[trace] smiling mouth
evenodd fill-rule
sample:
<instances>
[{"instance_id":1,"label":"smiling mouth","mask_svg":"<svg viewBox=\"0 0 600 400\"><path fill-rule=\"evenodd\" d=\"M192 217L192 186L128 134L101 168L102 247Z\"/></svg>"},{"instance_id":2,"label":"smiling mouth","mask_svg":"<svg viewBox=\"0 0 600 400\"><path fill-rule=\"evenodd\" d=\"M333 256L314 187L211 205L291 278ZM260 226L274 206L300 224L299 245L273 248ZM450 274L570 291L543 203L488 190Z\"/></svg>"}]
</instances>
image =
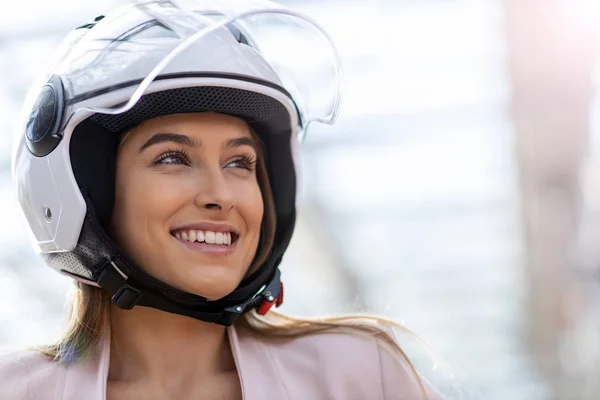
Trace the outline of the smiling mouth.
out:
<instances>
[{"instance_id":1,"label":"smiling mouth","mask_svg":"<svg viewBox=\"0 0 600 400\"><path fill-rule=\"evenodd\" d=\"M178 230L171 233L174 237L183 242L196 243L204 243L209 245L213 245L226 247L231 246L239 239L239 234L232 232L218 232L203 230L186 229L184 230Z\"/></svg>"}]
</instances>

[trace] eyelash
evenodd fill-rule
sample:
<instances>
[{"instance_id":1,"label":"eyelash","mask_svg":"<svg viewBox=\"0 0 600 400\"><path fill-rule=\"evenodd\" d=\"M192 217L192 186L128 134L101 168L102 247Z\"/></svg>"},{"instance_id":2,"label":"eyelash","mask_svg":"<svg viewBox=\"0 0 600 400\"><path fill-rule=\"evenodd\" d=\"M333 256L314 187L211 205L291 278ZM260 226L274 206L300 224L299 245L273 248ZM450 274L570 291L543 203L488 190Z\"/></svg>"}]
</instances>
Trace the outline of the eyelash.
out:
<instances>
[{"instance_id":1,"label":"eyelash","mask_svg":"<svg viewBox=\"0 0 600 400\"><path fill-rule=\"evenodd\" d=\"M179 149L175 150L171 149L165 152L158 157L154 162L154 164L167 164L165 165L174 164L180 164L189 165L190 163L188 153L183 149ZM178 158L181 162L177 163L169 162L164 162L165 160L171 158Z\"/></svg>"},{"instance_id":2,"label":"eyelash","mask_svg":"<svg viewBox=\"0 0 600 400\"><path fill-rule=\"evenodd\" d=\"M243 154L237 157L228 164L229 165L235 162L240 163L240 168L244 169L248 171L254 171L256 166L256 156L249 154Z\"/></svg>"},{"instance_id":3,"label":"eyelash","mask_svg":"<svg viewBox=\"0 0 600 400\"><path fill-rule=\"evenodd\" d=\"M161 164L164 165L175 164L179 164L190 165L190 160L187 152L183 149L179 149L175 150L168 150L164 153L159 156L154 162L155 165ZM255 155L247 154L243 154L230 161L227 165L234 163L240 163L240 168L244 169L248 171L254 171L256 167L257 160ZM163 162L170 158L177 158L182 162Z\"/></svg>"}]
</instances>

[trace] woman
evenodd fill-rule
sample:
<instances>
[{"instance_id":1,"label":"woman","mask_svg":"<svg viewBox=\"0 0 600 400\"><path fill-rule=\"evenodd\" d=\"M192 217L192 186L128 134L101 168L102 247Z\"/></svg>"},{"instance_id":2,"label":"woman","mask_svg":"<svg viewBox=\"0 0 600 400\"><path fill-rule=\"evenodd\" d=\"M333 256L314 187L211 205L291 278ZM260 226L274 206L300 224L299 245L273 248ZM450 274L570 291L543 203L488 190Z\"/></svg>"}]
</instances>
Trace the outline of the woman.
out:
<instances>
[{"instance_id":1,"label":"woman","mask_svg":"<svg viewBox=\"0 0 600 400\"><path fill-rule=\"evenodd\" d=\"M183 399L439 399L416 372L381 319L362 317L296 319L269 310L284 300L278 267L294 229L296 188L295 143L297 134L312 121L334 121L338 100L336 91L329 114L316 113L302 85L290 85L293 95L285 89L280 76L285 75L257 49L261 31L233 21L242 12L222 9L216 20L214 10L199 2L189 9L162 1L143 1L78 28L57 65L36 94L14 154L13 169L19 200L37 247L48 265L76 280L68 329L56 345L0 356L0 399L64 400Z\"/></svg>"}]
</instances>

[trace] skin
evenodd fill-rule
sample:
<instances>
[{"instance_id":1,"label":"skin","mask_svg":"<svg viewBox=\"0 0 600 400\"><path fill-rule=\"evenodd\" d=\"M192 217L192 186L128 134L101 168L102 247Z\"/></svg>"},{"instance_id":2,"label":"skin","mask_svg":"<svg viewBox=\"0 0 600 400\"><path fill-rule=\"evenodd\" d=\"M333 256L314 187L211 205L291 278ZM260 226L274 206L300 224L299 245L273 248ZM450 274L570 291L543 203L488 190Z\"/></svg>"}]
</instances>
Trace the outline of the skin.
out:
<instances>
[{"instance_id":1,"label":"skin","mask_svg":"<svg viewBox=\"0 0 600 400\"><path fill-rule=\"evenodd\" d=\"M113 238L135 262L152 275L176 288L214 300L224 297L236 288L246 273L257 251L264 208L254 164L257 155L248 125L240 119L215 113L197 113L165 116L143 122L126 137L117 153L115 205L109 230ZM152 399L230 399L241 398L239 379L224 327L149 308L139 307L126 311L113 307L111 317L113 339L107 397L112 400L137 398ZM200 223L226 224L234 228L239 236L231 251L224 253L202 248L190 247L174 236L176 230L183 226ZM184 135L178 140L158 141L152 138L161 133Z\"/></svg>"}]
</instances>

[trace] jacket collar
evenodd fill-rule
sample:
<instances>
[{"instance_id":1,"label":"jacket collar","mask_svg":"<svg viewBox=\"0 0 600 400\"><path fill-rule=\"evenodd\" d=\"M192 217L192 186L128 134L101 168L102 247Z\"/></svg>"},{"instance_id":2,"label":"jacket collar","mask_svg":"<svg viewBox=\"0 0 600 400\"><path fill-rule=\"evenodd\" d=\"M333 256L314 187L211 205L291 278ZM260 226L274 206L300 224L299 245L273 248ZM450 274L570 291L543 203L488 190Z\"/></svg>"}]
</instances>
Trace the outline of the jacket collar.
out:
<instances>
[{"instance_id":1,"label":"jacket collar","mask_svg":"<svg viewBox=\"0 0 600 400\"><path fill-rule=\"evenodd\" d=\"M79 400L83 398L91 400L106 400L107 381L110 362L110 352L111 336L109 328L105 331L89 356L70 366L66 369L64 389L62 398L56 400ZM266 390L264 385L258 384L261 380L261 375L272 373L270 363L258 363L267 367L255 368L257 357L268 356L266 349L261 346L260 340L255 340L252 335L243 334L247 329L236 329L235 325L227 328L227 332L232 352L238 372L241 386L243 399L263 398L261 390ZM280 387L270 379L271 383L269 393L277 393ZM285 395L275 398L288 398Z\"/></svg>"},{"instance_id":2,"label":"jacket collar","mask_svg":"<svg viewBox=\"0 0 600 400\"><path fill-rule=\"evenodd\" d=\"M86 398L90 400L106 400L106 390L107 386L108 370L110 362L110 330L106 328L98 343L92 350L89 356L72 365L68 366L66 370L63 397L56 400L77 400L82 398Z\"/></svg>"}]
</instances>

